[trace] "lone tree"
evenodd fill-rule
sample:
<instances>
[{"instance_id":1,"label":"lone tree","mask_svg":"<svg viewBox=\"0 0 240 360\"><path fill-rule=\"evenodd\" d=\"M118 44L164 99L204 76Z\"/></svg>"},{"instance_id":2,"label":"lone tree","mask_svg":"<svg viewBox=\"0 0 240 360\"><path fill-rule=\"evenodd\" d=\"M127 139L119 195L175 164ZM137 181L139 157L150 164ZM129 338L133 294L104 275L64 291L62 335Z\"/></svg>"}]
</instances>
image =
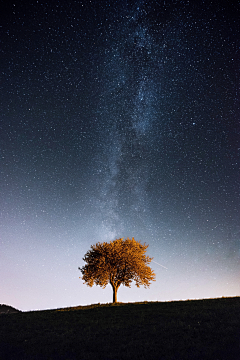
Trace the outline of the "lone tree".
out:
<instances>
[{"instance_id":1,"label":"lone tree","mask_svg":"<svg viewBox=\"0 0 240 360\"><path fill-rule=\"evenodd\" d=\"M110 283L113 289L113 303L117 303L117 292L121 284L130 287L133 280L135 281L137 287L143 284L146 289L150 286L150 281L155 281L155 274L151 268L148 265L153 258L145 255L148 245L142 244L134 239L130 240L129 238L125 239L121 238L110 242L98 243L95 245L91 245L91 249L85 255L83 259L87 264L81 268L77 268L82 272L84 283L91 287L95 284L105 288L108 283Z\"/></svg>"}]
</instances>

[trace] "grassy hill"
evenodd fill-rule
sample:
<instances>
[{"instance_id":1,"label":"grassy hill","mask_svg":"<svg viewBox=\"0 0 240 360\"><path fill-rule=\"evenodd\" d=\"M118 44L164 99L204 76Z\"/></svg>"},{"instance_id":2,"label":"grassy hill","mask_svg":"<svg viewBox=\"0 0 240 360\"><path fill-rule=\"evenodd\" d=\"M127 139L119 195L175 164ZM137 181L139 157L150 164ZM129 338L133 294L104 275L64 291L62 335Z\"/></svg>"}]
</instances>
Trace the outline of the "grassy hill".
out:
<instances>
[{"instance_id":1,"label":"grassy hill","mask_svg":"<svg viewBox=\"0 0 240 360\"><path fill-rule=\"evenodd\" d=\"M0 316L0 359L22 359L26 360L31 359L82 359L86 360L95 359L113 360L128 359L165 359L190 359L209 359L214 360L229 359L240 359L240 297L228 298L165 302L124 303L83 306L52 310L14 313Z\"/></svg>"}]
</instances>

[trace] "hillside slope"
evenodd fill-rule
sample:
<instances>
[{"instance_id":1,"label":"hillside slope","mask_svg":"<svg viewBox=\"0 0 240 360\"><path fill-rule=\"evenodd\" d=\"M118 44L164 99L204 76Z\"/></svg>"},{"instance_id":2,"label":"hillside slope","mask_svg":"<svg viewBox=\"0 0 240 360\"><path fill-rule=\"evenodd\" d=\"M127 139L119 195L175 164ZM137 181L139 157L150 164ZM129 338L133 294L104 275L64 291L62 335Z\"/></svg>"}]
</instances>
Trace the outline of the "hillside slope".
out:
<instances>
[{"instance_id":1,"label":"hillside slope","mask_svg":"<svg viewBox=\"0 0 240 360\"><path fill-rule=\"evenodd\" d=\"M23 312L1 317L0 326L0 348L1 360L22 359L27 360L50 359L54 360L77 359L90 360L94 359L107 360L192 360L214 360L239 360L240 348L240 297L229 298L167 302L154 302L92 305L88 307L80 307L41 311Z\"/></svg>"}]
</instances>

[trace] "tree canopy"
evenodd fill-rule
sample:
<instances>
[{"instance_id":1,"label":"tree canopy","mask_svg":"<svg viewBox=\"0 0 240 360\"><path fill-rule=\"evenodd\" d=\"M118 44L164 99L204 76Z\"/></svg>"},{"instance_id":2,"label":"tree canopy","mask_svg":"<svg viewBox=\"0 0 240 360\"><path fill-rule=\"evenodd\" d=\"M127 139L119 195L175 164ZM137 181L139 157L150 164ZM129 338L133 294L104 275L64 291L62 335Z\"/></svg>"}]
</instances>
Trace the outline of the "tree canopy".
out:
<instances>
[{"instance_id":1,"label":"tree canopy","mask_svg":"<svg viewBox=\"0 0 240 360\"><path fill-rule=\"evenodd\" d=\"M105 288L110 283L113 289L113 302L117 302L117 291L121 284L130 288L133 280L138 288L141 284L146 288L150 287L150 282L155 280L155 274L151 268L147 265L154 259L145 255L147 247L150 245L142 244L133 238L129 239L120 238L113 241L100 243L99 241L96 245L91 245L91 249L86 253L83 259L86 263L82 268L78 268L81 272L84 283L91 287L95 284Z\"/></svg>"}]
</instances>

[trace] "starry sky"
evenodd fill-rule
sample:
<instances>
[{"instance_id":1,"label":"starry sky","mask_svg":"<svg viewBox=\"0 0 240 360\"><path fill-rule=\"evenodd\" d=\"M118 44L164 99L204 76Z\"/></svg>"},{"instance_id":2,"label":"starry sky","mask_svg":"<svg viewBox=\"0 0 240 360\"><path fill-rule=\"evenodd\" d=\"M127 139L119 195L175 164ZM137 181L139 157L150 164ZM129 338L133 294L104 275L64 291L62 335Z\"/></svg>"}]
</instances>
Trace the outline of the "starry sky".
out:
<instances>
[{"instance_id":1,"label":"starry sky","mask_svg":"<svg viewBox=\"0 0 240 360\"><path fill-rule=\"evenodd\" d=\"M9 1L1 2L0 52L1 56L0 89L0 302L24 310L47 309L113 301L111 286L89 288L80 280L78 267L84 265L82 258L92 244L127 236L150 245L146 254L155 258L151 265L157 276L149 289L119 287L118 300L124 302L204 298L240 295L240 93L239 86L240 6L227 1L129 0L47 1L36 0L20 2Z\"/></svg>"}]
</instances>

